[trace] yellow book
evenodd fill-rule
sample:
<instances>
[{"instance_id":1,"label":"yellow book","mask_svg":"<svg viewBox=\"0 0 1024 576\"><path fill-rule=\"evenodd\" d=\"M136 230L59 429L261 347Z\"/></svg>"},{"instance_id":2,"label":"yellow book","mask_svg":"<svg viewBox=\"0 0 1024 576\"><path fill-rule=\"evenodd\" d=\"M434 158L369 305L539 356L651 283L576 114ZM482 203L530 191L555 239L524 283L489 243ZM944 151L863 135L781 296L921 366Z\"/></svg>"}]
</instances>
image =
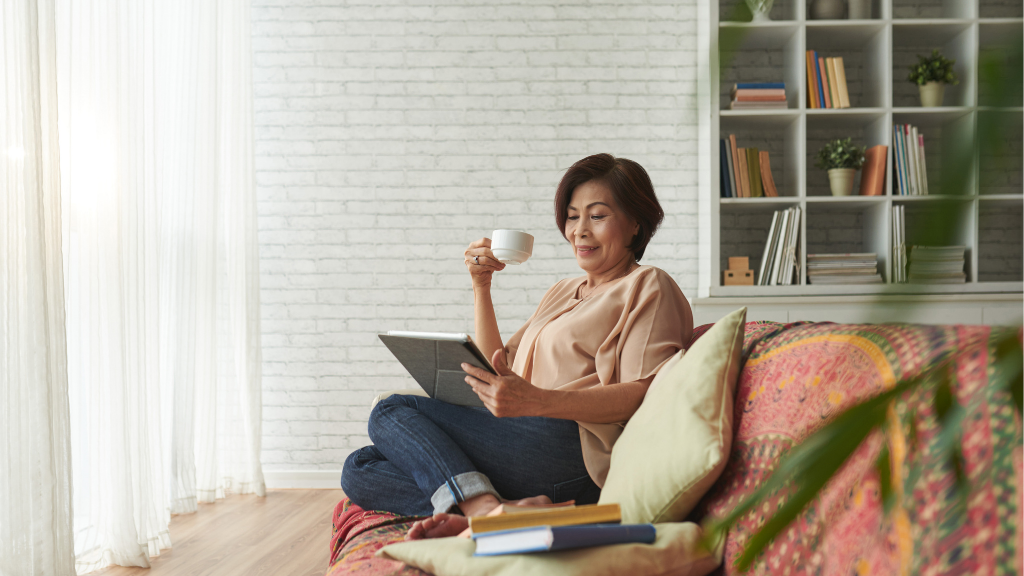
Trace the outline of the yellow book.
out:
<instances>
[{"instance_id":1,"label":"yellow book","mask_svg":"<svg viewBox=\"0 0 1024 576\"><path fill-rule=\"evenodd\" d=\"M828 69L829 81L829 88L834 108L843 108L839 95L836 65L836 59L831 57L826 59L826 64Z\"/></svg>"},{"instance_id":2,"label":"yellow book","mask_svg":"<svg viewBox=\"0 0 1024 576\"><path fill-rule=\"evenodd\" d=\"M568 506L512 510L515 507L504 507L504 513L497 515L478 516L469 518L470 532L474 534L539 526L563 526L600 523L617 523L621 521L621 511L618 504L609 504L596 505Z\"/></svg>"},{"instance_id":3,"label":"yellow book","mask_svg":"<svg viewBox=\"0 0 1024 576\"><path fill-rule=\"evenodd\" d=\"M842 107L847 108L851 107L851 104L848 92L844 63L842 57L836 57L835 61L837 76L840 100Z\"/></svg>"}]
</instances>

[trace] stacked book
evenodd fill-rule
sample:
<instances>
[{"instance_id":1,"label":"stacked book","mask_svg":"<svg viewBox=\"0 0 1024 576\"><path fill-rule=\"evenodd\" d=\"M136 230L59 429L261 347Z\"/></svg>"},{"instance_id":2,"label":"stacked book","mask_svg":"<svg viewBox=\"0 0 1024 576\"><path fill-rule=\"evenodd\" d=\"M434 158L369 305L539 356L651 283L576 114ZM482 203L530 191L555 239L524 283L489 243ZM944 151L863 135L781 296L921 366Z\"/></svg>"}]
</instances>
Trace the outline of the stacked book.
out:
<instances>
[{"instance_id":1,"label":"stacked book","mask_svg":"<svg viewBox=\"0 0 1024 576\"><path fill-rule=\"evenodd\" d=\"M883 282L881 275L877 269L877 253L847 253L843 254L807 254L807 270L808 282L812 284L867 284Z\"/></svg>"},{"instance_id":2,"label":"stacked book","mask_svg":"<svg viewBox=\"0 0 1024 576\"><path fill-rule=\"evenodd\" d=\"M851 107L847 85L843 57L819 57L817 51L808 50L806 54L806 61L808 85L808 107L813 109L826 108L847 108Z\"/></svg>"},{"instance_id":3,"label":"stacked book","mask_svg":"<svg viewBox=\"0 0 1024 576\"><path fill-rule=\"evenodd\" d=\"M757 285L791 285L799 267L799 260L797 252L800 229L800 208L795 207L774 212L772 223L761 261L758 274Z\"/></svg>"},{"instance_id":4,"label":"stacked book","mask_svg":"<svg viewBox=\"0 0 1024 576\"><path fill-rule=\"evenodd\" d=\"M907 255L905 237L905 207L901 205L892 206L892 256L893 268L892 283L907 283Z\"/></svg>"},{"instance_id":5,"label":"stacked book","mask_svg":"<svg viewBox=\"0 0 1024 576\"><path fill-rule=\"evenodd\" d=\"M910 250L909 281L914 283L935 284L950 284L966 282L966 275L964 271L965 251L965 246L915 246Z\"/></svg>"},{"instance_id":6,"label":"stacked book","mask_svg":"<svg viewBox=\"0 0 1024 576\"><path fill-rule=\"evenodd\" d=\"M652 524L621 525L621 509L618 504L569 506L559 505L531 508L502 505L486 516L470 517L469 536L476 542L475 556L482 556L551 551L631 542L652 543L655 539L655 530Z\"/></svg>"},{"instance_id":7,"label":"stacked book","mask_svg":"<svg viewBox=\"0 0 1024 576\"><path fill-rule=\"evenodd\" d=\"M738 148L735 134L730 134L728 140L720 139L720 193L723 198L774 197L778 194L772 175L768 151L761 151L756 148Z\"/></svg>"},{"instance_id":8,"label":"stacked book","mask_svg":"<svg viewBox=\"0 0 1024 576\"><path fill-rule=\"evenodd\" d=\"M784 109L788 107L784 83L739 83L732 85L730 109L736 110L747 109Z\"/></svg>"},{"instance_id":9,"label":"stacked book","mask_svg":"<svg viewBox=\"0 0 1024 576\"><path fill-rule=\"evenodd\" d=\"M918 132L917 128L908 124L896 124L893 129L894 137L893 143L894 161L897 183L896 194L901 195L926 195L928 191L927 175L924 146L924 136Z\"/></svg>"}]
</instances>

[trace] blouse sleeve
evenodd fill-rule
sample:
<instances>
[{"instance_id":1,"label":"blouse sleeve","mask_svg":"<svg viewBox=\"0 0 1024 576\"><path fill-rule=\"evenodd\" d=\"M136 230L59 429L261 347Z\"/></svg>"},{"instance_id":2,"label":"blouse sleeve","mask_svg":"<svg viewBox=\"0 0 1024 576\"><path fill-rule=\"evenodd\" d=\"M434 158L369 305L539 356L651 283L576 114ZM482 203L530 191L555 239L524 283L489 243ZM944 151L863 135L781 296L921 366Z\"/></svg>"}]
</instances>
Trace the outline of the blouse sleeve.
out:
<instances>
[{"instance_id":1,"label":"blouse sleeve","mask_svg":"<svg viewBox=\"0 0 1024 576\"><path fill-rule=\"evenodd\" d=\"M649 275L641 281L629 307L619 340L618 382L632 382L642 380L656 374L663 364L687 344L692 333L693 322L691 309L683 293L673 279L666 273L658 271Z\"/></svg>"}]
</instances>

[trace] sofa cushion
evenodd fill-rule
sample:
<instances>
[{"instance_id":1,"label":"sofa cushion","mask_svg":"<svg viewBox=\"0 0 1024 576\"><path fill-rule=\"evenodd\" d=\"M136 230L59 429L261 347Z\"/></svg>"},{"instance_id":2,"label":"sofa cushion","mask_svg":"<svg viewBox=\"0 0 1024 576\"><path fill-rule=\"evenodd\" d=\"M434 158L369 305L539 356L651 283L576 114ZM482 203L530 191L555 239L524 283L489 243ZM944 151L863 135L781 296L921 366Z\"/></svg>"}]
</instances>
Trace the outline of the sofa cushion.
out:
<instances>
[{"instance_id":1,"label":"sofa cushion","mask_svg":"<svg viewBox=\"0 0 1024 576\"><path fill-rule=\"evenodd\" d=\"M719 557L703 549L699 543L702 533L700 527L693 523L657 524L657 538L653 544L623 544L547 553L522 554L474 557L475 543L469 539L456 537L391 544L378 551L378 556L401 561L437 576L517 576L537 574L557 576L594 576L627 574L634 576L675 574L693 576L703 576L719 565Z\"/></svg>"},{"instance_id":2,"label":"sofa cushion","mask_svg":"<svg viewBox=\"0 0 1024 576\"><path fill-rule=\"evenodd\" d=\"M601 494L600 503L617 503L622 507L622 523L673 522L683 520L719 476L728 460L732 432L733 392L740 366L740 353L743 342L746 307L724 317L686 351L681 351L665 365L652 383L642 404L630 420L613 448L609 473Z\"/></svg>"}]
</instances>

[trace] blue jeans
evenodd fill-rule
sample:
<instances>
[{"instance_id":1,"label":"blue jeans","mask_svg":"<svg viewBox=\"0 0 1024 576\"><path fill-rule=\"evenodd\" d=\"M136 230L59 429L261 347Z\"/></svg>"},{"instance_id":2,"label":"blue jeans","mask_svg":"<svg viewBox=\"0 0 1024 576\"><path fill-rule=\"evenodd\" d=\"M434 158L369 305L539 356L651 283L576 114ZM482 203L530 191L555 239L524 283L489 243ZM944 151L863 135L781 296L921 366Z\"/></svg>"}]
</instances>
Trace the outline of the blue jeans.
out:
<instances>
[{"instance_id":1,"label":"blue jeans","mask_svg":"<svg viewBox=\"0 0 1024 576\"><path fill-rule=\"evenodd\" d=\"M463 407L420 396L392 395L376 405L369 419L369 435L374 444L354 451L345 462L341 483L347 498L366 510L382 510L402 515L421 516L448 511L464 500L489 493L501 499L517 499L545 494L554 502L574 500L579 504L597 503L601 490L591 479L584 464L578 426L575 421L538 417L497 418L483 408Z\"/></svg>"}]
</instances>

